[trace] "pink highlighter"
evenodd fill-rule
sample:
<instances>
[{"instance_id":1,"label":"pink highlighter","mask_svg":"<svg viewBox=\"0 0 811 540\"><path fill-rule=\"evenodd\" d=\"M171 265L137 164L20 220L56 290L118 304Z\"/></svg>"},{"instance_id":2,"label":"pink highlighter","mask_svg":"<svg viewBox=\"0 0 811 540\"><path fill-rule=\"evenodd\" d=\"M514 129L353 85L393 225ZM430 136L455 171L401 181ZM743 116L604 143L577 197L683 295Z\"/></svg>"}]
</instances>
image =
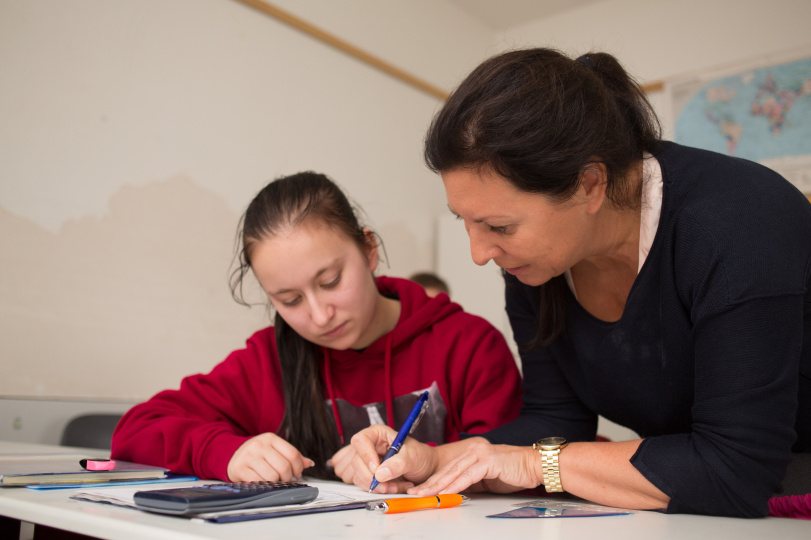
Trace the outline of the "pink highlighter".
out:
<instances>
[{"instance_id":1,"label":"pink highlighter","mask_svg":"<svg viewBox=\"0 0 811 540\"><path fill-rule=\"evenodd\" d=\"M89 471L104 471L111 470L115 468L115 461L108 459L80 459L80 465L85 469Z\"/></svg>"}]
</instances>

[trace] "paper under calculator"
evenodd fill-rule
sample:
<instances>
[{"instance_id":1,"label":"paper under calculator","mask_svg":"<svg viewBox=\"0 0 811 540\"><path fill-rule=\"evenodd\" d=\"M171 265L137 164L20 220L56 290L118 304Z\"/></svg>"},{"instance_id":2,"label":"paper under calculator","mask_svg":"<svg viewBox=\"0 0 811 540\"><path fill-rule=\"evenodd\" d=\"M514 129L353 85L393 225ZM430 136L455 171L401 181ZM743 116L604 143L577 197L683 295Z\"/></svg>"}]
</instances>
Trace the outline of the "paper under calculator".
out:
<instances>
[{"instance_id":1,"label":"paper under calculator","mask_svg":"<svg viewBox=\"0 0 811 540\"><path fill-rule=\"evenodd\" d=\"M314 500L318 494L318 489L305 484L293 482L239 482L235 483L222 483L180 488L175 488L135 492L134 503L140 509L154 512L177 515L182 515L268 507L304 503Z\"/></svg>"}]
</instances>

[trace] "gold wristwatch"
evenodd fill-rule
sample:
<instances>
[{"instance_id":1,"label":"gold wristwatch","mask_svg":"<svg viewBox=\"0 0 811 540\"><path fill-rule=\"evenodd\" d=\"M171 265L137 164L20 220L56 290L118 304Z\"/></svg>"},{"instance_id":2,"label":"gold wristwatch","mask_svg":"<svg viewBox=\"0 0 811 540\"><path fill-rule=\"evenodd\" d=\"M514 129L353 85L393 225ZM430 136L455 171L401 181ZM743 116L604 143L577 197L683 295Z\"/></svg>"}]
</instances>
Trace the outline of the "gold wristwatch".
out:
<instances>
[{"instance_id":1,"label":"gold wristwatch","mask_svg":"<svg viewBox=\"0 0 811 540\"><path fill-rule=\"evenodd\" d=\"M559 464L559 455L561 450L568 444L565 438L561 437L547 437L539 440L533 444L533 449L537 450L541 455L543 467L543 481L546 492L564 492L561 484Z\"/></svg>"}]
</instances>

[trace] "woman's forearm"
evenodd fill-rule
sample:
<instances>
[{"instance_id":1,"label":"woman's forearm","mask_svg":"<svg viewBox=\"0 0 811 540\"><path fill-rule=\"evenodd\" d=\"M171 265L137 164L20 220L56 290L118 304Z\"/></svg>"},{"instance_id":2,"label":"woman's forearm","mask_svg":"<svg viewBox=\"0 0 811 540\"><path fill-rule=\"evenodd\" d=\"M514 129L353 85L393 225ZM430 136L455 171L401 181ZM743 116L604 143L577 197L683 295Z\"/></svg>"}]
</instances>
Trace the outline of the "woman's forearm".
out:
<instances>
[{"instance_id":1,"label":"woman's forearm","mask_svg":"<svg viewBox=\"0 0 811 540\"><path fill-rule=\"evenodd\" d=\"M424 470L413 480L423 483L408 491L412 494L424 496L443 492L468 491L514 492L523 489L543 486L543 462L539 452L528 446L492 445L480 436L439 446L419 460ZM617 507L637 509L665 509L670 499L646 479L630 462L641 440L610 443L571 443L559 453L561 485L566 492L597 503Z\"/></svg>"},{"instance_id":2,"label":"woman's forearm","mask_svg":"<svg viewBox=\"0 0 811 540\"><path fill-rule=\"evenodd\" d=\"M564 491L596 503L619 507L637 509L665 509L669 502L669 497L647 480L630 462L642 440L617 442L571 443L562 450L559 456L561 483ZM542 472L541 460L539 455L538 466Z\"/></svg>"}]
</instances>

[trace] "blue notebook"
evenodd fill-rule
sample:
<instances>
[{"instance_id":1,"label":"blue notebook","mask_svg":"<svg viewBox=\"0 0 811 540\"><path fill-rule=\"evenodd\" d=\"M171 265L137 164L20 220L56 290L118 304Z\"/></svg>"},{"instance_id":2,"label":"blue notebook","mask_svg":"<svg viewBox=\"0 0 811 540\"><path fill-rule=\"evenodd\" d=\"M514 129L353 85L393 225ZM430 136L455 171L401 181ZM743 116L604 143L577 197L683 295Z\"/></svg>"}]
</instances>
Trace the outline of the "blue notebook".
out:
<instances>
[{"instance_id":1,"label":"blue notebook","mask_svg":"<svg viewBox=\"0 0 811 540\"><path fill-rule=\"evenodd\" d=\"M87 488L138 485L149 485L180 482L192 482L199 479L194 476L187 476L167 474L166 478L141 480L113 480L105 482L70 483L56 484L46 484L26 485L28 489L40 490L63 489Z\"/></svg>"}]
</instances>

